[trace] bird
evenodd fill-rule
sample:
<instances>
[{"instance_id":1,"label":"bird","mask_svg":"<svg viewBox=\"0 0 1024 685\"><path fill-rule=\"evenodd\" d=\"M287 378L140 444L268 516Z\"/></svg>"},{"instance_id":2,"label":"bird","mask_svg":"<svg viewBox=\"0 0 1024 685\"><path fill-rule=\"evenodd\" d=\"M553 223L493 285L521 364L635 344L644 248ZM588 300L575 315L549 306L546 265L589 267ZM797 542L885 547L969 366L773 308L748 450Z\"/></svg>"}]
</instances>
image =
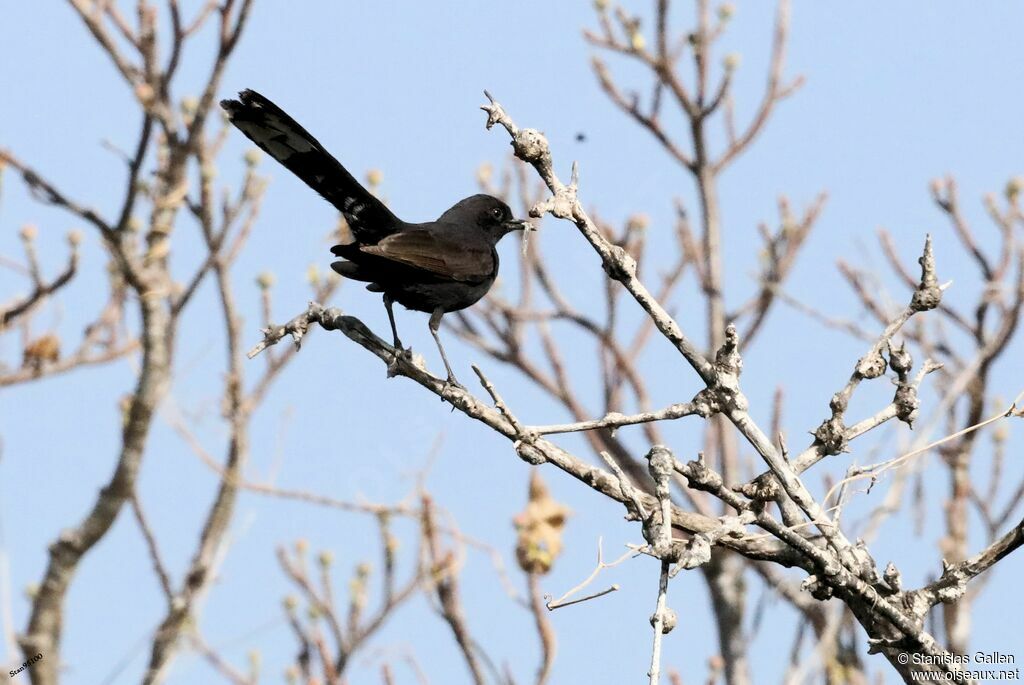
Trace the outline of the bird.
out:
<instances>
[{"instance_id":1,"label":"bird","mask_svg":"<svg viewBox=\"0 0 1024 685\"><path fill-rule=\"evenodd\" d=\"M496 244L512 231L534 230L528 220L516 219L506 203L492 195L476 194L456 202L435 221L414 224L399 219L379 199L365 189L324 146L278 106L259 93L246 88L234 99L225 99L220 103L231 123L248 138L339 210L348 223L350 240L330 248L338 260L330 264L333 270L347 278L368 283L365 289L382 294L393 337L394 354L392 365L397 364L398 356L411 354L400 341L392 307L396 302L411 310L430 313L429 326L447 372L446 386L459 385L438 333L443 314L466 309L481 299L493 286L500 267Z\"/></svg>"}]
</instances>

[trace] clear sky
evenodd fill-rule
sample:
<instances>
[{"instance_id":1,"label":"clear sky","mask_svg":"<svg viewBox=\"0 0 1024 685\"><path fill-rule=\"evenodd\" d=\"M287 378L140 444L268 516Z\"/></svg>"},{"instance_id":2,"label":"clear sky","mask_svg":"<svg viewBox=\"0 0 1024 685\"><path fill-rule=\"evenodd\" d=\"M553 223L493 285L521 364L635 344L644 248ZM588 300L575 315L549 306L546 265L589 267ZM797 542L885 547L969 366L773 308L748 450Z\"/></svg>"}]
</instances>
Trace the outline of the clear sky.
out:
<instances>
[{"instance_id":1,"label":"clear sky","mask_svg":"<svg viewBox=\"0 0 1024 685\"><path fill-rule=\"evenodd\" d=\"M913 264L927 231L935 235L941 277L958 279L951 298L972 298L979 286L927 192L930 178L955 173L967 214L983 237L994 236L979 199L1024 170L1023 6L1017 3L825 3L795 2L787 73L806 75L808 85L778 108L763 137L724 176L721 187L730 303L737 304L752 288L757 223L776 219L776 197L784 192L799 209L825 189L829 201L787 290L835 316L857 318L862 314L834 268L837 258L879 266L873 235L878 226L890 228L906 261ZM261 91L293 114L358 176L380 168L389 204L404 219L428 220L474 189L480 162L505 163L507 135L483 130L482 89L495 93L519 124L545 130L563 176L579 160L583 202L614 221L640 211L651 215L653 232L670 226L674 196L695 208L692 184L649 137L605 99L591 74L581 28L595 25L590 3L529 0L513 3L331 2L260 2L224 80L224 97L246 86ZM501 439L402 379L386 380L382 365L336 335L311 338L255 418L251 475L262 479L278 462L277 483L349 499L397 500L407 493L439 434L444 439L428 485L469 534L492 543L512 564L512 517L524 504L528 469ZM101 142L130 145L137 125L131 94L65 3L7 3L0 12L0 146L12 148L78 198L108 213L117 205L123 176L120 162ZM16 625L25 626L28 605L21 590L41 577L47 546L63 527L79 520L113 467L119 428L118 399L132 387L130 362L0 391L0 535L9 560ZM275 682L296 648L279 606L290 589L274 558L274 547L306 537L314 550L333 549L338 562L336 589L341 593L356 562L377 557L372 520L247 494L240 498L227 557L201 613L207 640L241 667L250 648L262 651L267 682ZM125 511L107 538L84 560L68 597L63 651L69 683L136 682L148 656L148 636L163 615L162 599L135 525ZM646 671L657 568L645 557L610 572L598 583L621 583L618 594L552 614L560 645L553 682L638 682ZM776 384L787 386L786 430L794 436L817 425L863 347L790 311L779 310L746 361L743 381L758 420L767 420ZM235 270L251 340L257 340L258 298L251 279L264 268L275 271L275 317L289 318L306 305L306 266L330 261L323 237L333 223L333 209L268 159L261 170L272 179L251 243ZM153 431L139 487L169 565L179 576L190 556L216 481L161 417ZM163 413L205 414L197 430L214 455L224 442L216 417L222 359L212 291L208 288L186 324L175 384ZM558 596L589 573L599 535L610 555L639 538L617 507L549 468L543 472L556 497L572 507L565 555L544 582L545 591ZM485 555L470 554L464 574L468 621L489 652L525 680L533 674L537 648L529 616L506 599ZM681 626L667 638L665 662L692 683L702 679L713 642L703 581L694 574L677 578L669 595ZM411 648L435 683L465 683L465 670L442 623L418 600L393 619L374 644ZM18 227L38 223L50 273L64 261L63 235L76 221L36 203L8 173L0 196L0 255L19 257ZM744 55L735 83L741 121L759 98L771 33L771 4L741 2L722 49ZM1013 578L1024 570L1021 554L1002 562L977 607L973 646L1013 653L1024 625ZM912 585L939 571L934 553L946 480L927 481L934 515L919 540L910 538L909 511L888 526L874 549L879 563L894 559ZM82 277L36 324L73 338L103 293L93 290L104 264L95 235L87 234ZM756 682L777 681L793 618L789 610L759 589L750 598L769 607L751 648ZM488 373L524 419L537 424L564 419L512 370L485 360ZM599 274L597 261L571 226L547 219L541 237L584 285ZM656 404L688 400L698 388L695 377L662 347L654 346L644 368L657 373ZM377 297L345 285L338 303L383 335L388 322ZM183 65L175 94L192 95L205 76L212 43L200 41ZM439 367L422 314L398 312L403 339ZM168 683L210 682L212 675L201 659L186 649L175 664ZM221 164L221 177L236 182L246 142L234 134ZM700 440L696 422L670 430L676 452L689 459ZM463 380L480 355L449 337L448 350ZM352 682L374 682L381 656L370 651L354 666ZM0 302L26 287L15 274L0 268ZM18 364L19 340L0 337L0 360ZM1004 394L1015 395L1022 375L1003 366ZM676 26L689 26L689 3L680 2ZM501 248L509 264L517 248L511 241ZM867 460L870 439L855 456Z\"/></svg>"}]
</instances>

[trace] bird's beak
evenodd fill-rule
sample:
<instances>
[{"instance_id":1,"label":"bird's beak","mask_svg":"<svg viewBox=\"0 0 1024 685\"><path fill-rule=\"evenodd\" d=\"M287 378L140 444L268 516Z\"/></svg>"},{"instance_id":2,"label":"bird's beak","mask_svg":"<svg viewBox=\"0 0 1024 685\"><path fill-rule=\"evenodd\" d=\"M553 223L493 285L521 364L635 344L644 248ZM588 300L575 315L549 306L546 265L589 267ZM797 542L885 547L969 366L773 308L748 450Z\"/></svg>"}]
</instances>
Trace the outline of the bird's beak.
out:
<instances>
[{"instance_id":1,"label":"bird's beak","mask_svg":"<svg viewBox=\"0 0 1024 685\"><path fill-rule=\"evenodd\" d=\"M504 222L503 225L507 231L525 230L526 231L535 231L536 229L529 221L520 219L511 219Z\"/></svg>"}]
</instances>

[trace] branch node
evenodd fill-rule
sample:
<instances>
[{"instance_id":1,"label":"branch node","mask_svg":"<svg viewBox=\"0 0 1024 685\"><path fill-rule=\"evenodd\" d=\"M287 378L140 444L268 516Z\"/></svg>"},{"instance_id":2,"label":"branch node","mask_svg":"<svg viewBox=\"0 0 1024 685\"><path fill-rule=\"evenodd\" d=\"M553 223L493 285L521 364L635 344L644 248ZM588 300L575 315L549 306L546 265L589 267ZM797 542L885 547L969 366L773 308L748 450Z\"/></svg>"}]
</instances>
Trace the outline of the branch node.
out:
<instances>
[{"instance_id":1,"label":"branch node","mask_svg":"<svg viewBox=\"0 0 1024 685\"><path fill-rule=\"evenodd\" d=\"M654 614L649 618L652 627L656 627L659 618L661 622L661 634L669 634L676 626L678 622L678 617L676 611L666 606L659 613Z\"/></svg>"},{"instance_id":2,"label":"branch node","mask_svg":"<svg viewBox=\"0 0 1024 685\"><path fill-rule=\"evenodd\" d=\"M935 260L933 252L930 233L926 238L923 254L918 260L922 270L921 280L914 293L909 307L916 312L931 310L938 306L941 300L943 288L938 285Z\"/></svg>"}]
</instances>

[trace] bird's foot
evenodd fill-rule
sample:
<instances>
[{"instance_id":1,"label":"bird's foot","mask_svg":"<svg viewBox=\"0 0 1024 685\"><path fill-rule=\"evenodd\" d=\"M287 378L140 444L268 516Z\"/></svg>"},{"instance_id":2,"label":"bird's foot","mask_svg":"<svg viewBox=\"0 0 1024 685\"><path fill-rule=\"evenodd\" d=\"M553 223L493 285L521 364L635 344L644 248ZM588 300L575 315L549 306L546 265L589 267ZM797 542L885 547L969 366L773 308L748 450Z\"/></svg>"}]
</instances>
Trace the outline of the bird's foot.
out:
<instances>
[{"instance_id":1,"label":"bird's foot","mask_svg":"<svg viewBox=\"0 0 1024 685\"><path fill-rule=\"evenodd\" d=\"M399 367L402 361L408 362L412 360L413 356L411 347L405 348L399 343L394 346L392 357L387 367L387 377L391 378L398 375Z\"/></svg>"},{"instance_id":2,"label":"bird's foot","mask_svg":"<svg viewBox=\"0 0 1024 685\"><path fill-rule=\"evenodd\" d=\"M452 410L453 412L455 407L454 403L449 395L452 391L457 390L463 392L467 391L466 390L465 386L458 382L454 375L449 375L441 389L440 398L442 402L448 401L448 402L452 403Z\"/></svg>"}]
</instances>

